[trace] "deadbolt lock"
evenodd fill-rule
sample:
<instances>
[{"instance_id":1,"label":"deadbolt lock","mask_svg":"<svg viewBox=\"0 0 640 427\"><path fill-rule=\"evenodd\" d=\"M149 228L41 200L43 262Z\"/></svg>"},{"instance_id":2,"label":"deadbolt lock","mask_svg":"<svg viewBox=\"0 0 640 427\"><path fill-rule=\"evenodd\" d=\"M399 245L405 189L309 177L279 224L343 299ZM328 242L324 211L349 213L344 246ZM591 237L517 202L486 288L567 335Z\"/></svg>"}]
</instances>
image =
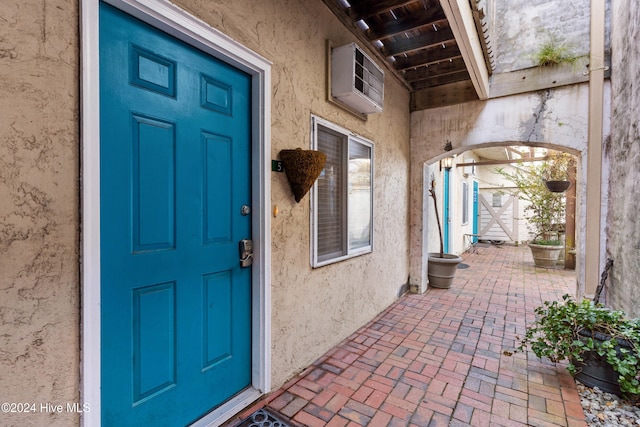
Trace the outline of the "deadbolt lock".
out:
<instances>
[{"instance_id":1,"label":"deadbolt lock","mask_svg":"<svg viewBox=\"0 0 640 427\"><path fill-rule=\"evenodd\" d=\"M253 261L253 244L252 240L248 239L244 239L239 242L240 264L241 267L244 268L251 266Z\"/></svg>"}]
</instances>

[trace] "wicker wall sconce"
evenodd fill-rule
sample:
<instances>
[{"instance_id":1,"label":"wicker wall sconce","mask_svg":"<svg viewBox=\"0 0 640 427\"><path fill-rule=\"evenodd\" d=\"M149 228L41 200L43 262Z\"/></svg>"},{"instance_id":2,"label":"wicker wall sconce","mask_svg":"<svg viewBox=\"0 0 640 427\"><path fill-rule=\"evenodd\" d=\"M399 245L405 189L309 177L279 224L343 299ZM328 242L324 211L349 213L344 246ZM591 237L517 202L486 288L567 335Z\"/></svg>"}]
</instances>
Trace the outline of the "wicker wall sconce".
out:
<instances>
[{"instance_id":1,"label":"wicker wall sconce","mask_svg":"<svg viewBox=\"0 0 640 427\"><path fill-rule=\"evenodd\" d=\"M309 190L319 176L323 169L326 161L326 155L320 151L308 150L303 150L299 148L294 150L284 150L280 151L280 158L282 162L286 176L289 182L296 201L299 202Z\"/></svg>"}]
</instances>

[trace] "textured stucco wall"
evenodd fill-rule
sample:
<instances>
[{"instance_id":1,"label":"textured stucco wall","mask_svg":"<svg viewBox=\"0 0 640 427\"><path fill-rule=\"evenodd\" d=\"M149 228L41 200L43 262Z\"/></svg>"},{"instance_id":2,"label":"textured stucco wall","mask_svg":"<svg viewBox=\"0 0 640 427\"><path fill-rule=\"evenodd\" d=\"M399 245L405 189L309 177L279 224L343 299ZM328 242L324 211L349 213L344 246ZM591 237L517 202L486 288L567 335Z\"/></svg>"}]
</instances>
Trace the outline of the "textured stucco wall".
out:
<instances>
[{"instance_id":1,"label":"textured stucco wall","mask_svg":"<svg viewBox=\"0 0 640 427\"><path fill-rule=\"evenodd\" d=\"M638 207L640 203L640 190L638 183L640 176L640 92L637 85L640 80L640 45L629 42L640 38L640 4L623 0L613 0L612 5L612 91L615 95L612 100L612 114L611 137L608 147L608 153L611 159L611 172L609 184L610 206L607 221L608 255L614 259L614 265L607 288L609 305L626 311L633 317L640 317L640 286L638 280L640 273L640 223L638 219Z\"/></svg>"},{"instance_id":2,"label":"textured stucco wall","mask_svg":"<svg viewBox=\"0 0 640 427\"><path fill-rule=\"evenodd\" d=\"M458 154L470 149L488 146L533 145L566 150L579 157L580 165L586 164L588 129L588 85L582 84L542 91L415 112L411 116L411 163L411 204L411 223L423 225L412 228L411 241L411 284L424 289L424 276L419 272L424 271L422 255L427 249L431 230L437 230L432 220L423 218L423 210L415 208L424 204L423 179L423 164L431 163L451 154ZM584 230L586 214L584 210L586 170L579 167L579 180L577 190L578 215L577 222L577 243L579 260L584 256ZM610 99L610 86L607 82L605 86L604 125L604 136L609 135ZM584 275L578 267L578 281L581 288L584 283ZM448 140L452 143L452 151L445 152L444 147ZM602 182L606 182L608 171L605 164ZM602 201L606 204L606 194ZM603 213L607 211L604 205Z\"/></svg>"},{"instance_id":3,"label":"textured stucco wall","mask_svg":"<svg viewBox=\"0 0 640 427\"><path fill-rule=\"evenodd\" d=\"M78 3L70 0L22 0L3 5L0 15L0 131L4 140L0 147L0 252L0 373L0 386L2 401L67 403L79 401L79 199L79 135ZM296 205L284 174L272 174L272 200L281 213L273 220L272 272L273 324L272 385L278 386L393 302L408 276L409 106L408 92L390 77L386 77L385 112L364 122L325 101L325 43L328 38L337 46L354 40L320 1L184 1L180 3L185 9L272 61L272 159L284 148L310 147L310 117L313 113L371 139L375 144L374 253L315 270L310 269L310 221L309 196ZM72 425L78 422L77 413L56 415L2 416L1 425Z\"/></svg>"},{"instance_id":4,"label":"textured stucco wall","mask_svg":"<svg viewBox=\"0 0 640 427\"><path fill-rule=\"evenodd\" d=\"M79 89L78 2L70 0L19 0L4 3L0 9L0 191L0 343L0 401L65 404L79 401L80 316L79 253ZM310 215L309 196L296 205L284 174L272 174L272 200L281 213L272 221L273 387L281 384L393 302L408 276L409 110L408 92L390 76L385 79L385 111L365 122L326 102L325 67L326 39L337 46L354 40L320 1L215 1L181 0L180 6L272 61L272 159L284 148L310 147L310 114L316 114L375 142L374 253L315 270L310 269ZM0 415L0 425L73 425L79 422L77 413Z\"/></svg>"},{"instance_id":5,"label":"textured stucco wall","mask_svg":"<svg viewBox=\"0 0 640 427\"><path fill-rule=\"evenodd\" d=\"M78 415L73 413L52 414L40 412L40 404L47 402L58 404L79 401L79 262L78 255L79 221L78 178L79 172L78 105L78 37L77 32L78 2L73 0L22 0L2 2L0 9L0 392L0 402L33 403L38 413L14 414L0 413L0 426L54 425L65 426L78 423Z\"/></svg>"},{"instance_id":6,"label":"textured stucco wall","mask_svg":"<svg viewBox=\"0 0 640 427\"><path fill-rule=\"evenodd\" d=\"M176 3L272 62L272 158L276 159L281 149L310 147L310 116L314 114L370 139L375 143L374 236L374 253L313 270L310 266L310 213L309 194L298 205L293 198L284 174L272 173L272 202L279 210L278 216L272 219L272 379L274 387L279 385L372 318L395 299L401 286L407 283L408 274L409 114L409 93L387 73L385 80L384 113L371 115L367 123L326 102L326 39L338 46L354 41L353 37L319 0L261 1L220 1L182 0Z\"/></svg>"}]
</instances>

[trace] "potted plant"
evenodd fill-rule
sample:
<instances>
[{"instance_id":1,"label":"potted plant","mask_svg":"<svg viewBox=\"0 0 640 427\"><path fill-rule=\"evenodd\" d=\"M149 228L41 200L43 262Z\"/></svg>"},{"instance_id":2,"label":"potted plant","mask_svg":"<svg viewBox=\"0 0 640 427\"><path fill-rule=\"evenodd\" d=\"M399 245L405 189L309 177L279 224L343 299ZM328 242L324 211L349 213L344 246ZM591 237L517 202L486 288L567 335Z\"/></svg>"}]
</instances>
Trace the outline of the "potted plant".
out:
<instances>
[{"instance_id":1,"label":"potted plant","mask_svg":"<svg viewBox=\"0 0 640 427\"><path fill-rule=\"evenodd\" d=\"M565 199L563 194L551 192L546 187L544 177L548 172L549 164L545 162L535 163L517 169L513 172L509 172L501 168L496 171L514 184L518 190L518 196L529 203L525 208L529 227L533 237L528 245L531 250L535 265L542 267L554 267L565 245L561 237L564 230L565 212Z\"/></svg>"},{"instance_id":2,"label":"potted plant","mask_svg":"<svg viewBox=\"0 0 640 427\"><path fill-rule=\"evenodd\" d=\"M548 190L555 193L561 193L567 190L571 184L571 172L575 165L575 157L567 153L561 152L555 152L548 155L547 159L544 163L544 183Z\"/></svg>"},{"instance_id":3,"label":"potted plant","mask_svg":"<svg viewBox=\"0 0 640 427\"><path fill-rule=\"evenodd\" d=\"M462 258L457 255L444 253L444 241L442 228L438 212L437 200L435 190L435 179L432 178L429 192L434 202L435 214L438 229L440 245L438 253L429 253L428 258L428 265L427 274L429 281L429 285L438 288L449 288L452 283L459 263L462 263Z\"/></svg>"},{"instance_id":4,"label":"potted plant","mask_svg":"<svg viewBox=\"0 0 640 427\"><path fill-rule=\"evenodd\" d=\"M545 357L554 362L568 361L567 369L577 380L590 387L598 387L603 391L613 393L635 400L640 397L640 319L628 319L623 311L611 310L589 300L578 302L568 295L563 295L563 301L546 302L535 309L536 321L527 327L526 333L517 350L521 352L529 348L540 358Z\"/></svg>"}]
</instances>

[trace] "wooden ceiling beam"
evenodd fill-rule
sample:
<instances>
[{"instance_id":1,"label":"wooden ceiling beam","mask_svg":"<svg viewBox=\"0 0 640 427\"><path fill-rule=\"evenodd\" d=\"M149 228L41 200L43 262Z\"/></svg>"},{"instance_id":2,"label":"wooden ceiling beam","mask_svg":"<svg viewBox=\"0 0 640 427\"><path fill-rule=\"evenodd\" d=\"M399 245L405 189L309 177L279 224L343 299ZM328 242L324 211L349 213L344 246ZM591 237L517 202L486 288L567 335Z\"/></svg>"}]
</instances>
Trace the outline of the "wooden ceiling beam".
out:
<instances>
[{"instance_id":1,"label":"wooden ceiling beam","mask_svg":"<svg viewBox=\"0 0 640 427\"><path fill-rule=\"evenodd\" d=\"M528 147L528 151L521 151L514 148L510 146L506 147L505 146L505 150L513 154L522 156L522 158L529 158L533 157L532 154L532 147Z\"/></svg>"},{"instance_id":2,"label":"wooden ceiling beam","mask_svg":"<svg viewBox=\"0 0 640 427\"><path fill-rule=\"evenodd\" d=\"M431 77L416 81L412 83L412 87L415 91L419 91L423 89L427 89L432 88L438 86L444 86L459 82L466 81L470 80L468 71L465 69L463 70L453 71L449 73L435 75Z\"/></svg>"},{"instance_id":3,"label":"wooden ceiling beam","mask_svg":"<svg viewBox=\"0 0 640 427\"><path fill-rule=\"evenodd\" d=\"M479 100L471 81L467 79L441 86L425 88L411 92L410 111L416 111L452 105Z\"/></svg>"},{"instance_id":4,"label":"wooden ceiling beam","mask_svg":"<svg viewBox=\"0 0 640 427\"><path fill-rule=\"evenodd\" d=\"M429 27L436 26L436 28L447 24L444 12L440 11L438 15L434 17L430 16L426 16L418 17L408 16L395 20L386 22L382 25L377 27L372 27L366 31L367 35L371 41L381 40L407 32L425 27Z\"/></svg>"},{"instance_id":5,"label":"wooden ceiling beam","mask_svg":"<svg viewBox=\"0 0 640 427\"><path fill-rule=\"evenodd\" d=\"M389 40L382 49L383 56L393 56L425 49L452 41L455 42L455 38L450 28L446 28L437 32L423 34L414 37L391 42Z\"/></svg>"},{"instance_id":6,"label":"wooden ceiling beam","mask_svg":"<svg viewBox=\"0 0 640 427\"><path fill-rule=\"evenodd\" d=\"M385 1L371 2L365 2L360 5L354 5L347 10L347 12L353 21L356 22L360 20L365 20L373 16L399 8L416 2L416 0L383 0Z\"/></svg>"},{"instance_id":7,"label":"wooden ceiling beam","mask_svg":"<svg viewBox=\"0 0 640 427\"><path fill-rule=\"evenodd\" d=\"M405 79L411 83L421 80L429 79L438 76L452 74L462 71L467 71L462 57L455 60L445 61L438 64L427 67L420 67L419 69L411 70L407 70L405 73Z\"/></svg>"},{"instance_id":8,"label":"wooden ceiling beam","mask_svg":"<svg viewBox=\"0 0 640 427\"><path fill-rule=\"evenodd\" d=\"M443 61L454 60L461 57L461 53L455 44L454 46L444 49L440 47L429 50L421 51L413 55L407 57L403 56L396 57L395 66L399 70L406 70L418 67L436 64Z\"/></svg>"},{"instance_id":9,"label":"wooden ceiling beam","mask_svg":"<svg viewBox=\"0 0 640 427\"><path fill-rule=\"evenodd\" d=\"M480 166L495 165L508 164L521 163L543 161L548 160L547 156L542 157L528 158L505 160L488 160L473 162L458 163L455 165L456 167L471 166Z\"/></svg>"}]
</instances>

